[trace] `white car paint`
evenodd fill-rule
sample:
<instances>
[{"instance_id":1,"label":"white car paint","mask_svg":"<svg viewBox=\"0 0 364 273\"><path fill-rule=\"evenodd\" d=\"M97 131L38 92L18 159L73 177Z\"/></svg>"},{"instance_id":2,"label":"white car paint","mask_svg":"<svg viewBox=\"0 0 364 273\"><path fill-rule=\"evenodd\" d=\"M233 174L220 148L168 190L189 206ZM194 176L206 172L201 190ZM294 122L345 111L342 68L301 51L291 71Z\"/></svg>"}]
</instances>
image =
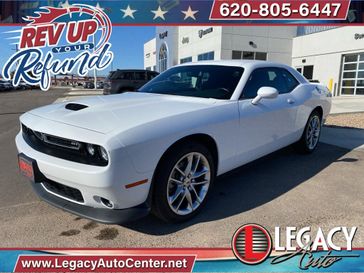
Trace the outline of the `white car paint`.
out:
<instances>
[{"instance_id":1,"label":"white car paint","mask_svg":"<svg viewBox=\"0 0 364 273\"><path fill-rule=\"evenodd\" d=\"M223 100L143 93L126 93L118 95L91 97L76 102L89 107L78 112L65 109L66 102L42 107L28 112L21 116L20 122L33 130L68 139L100 145L108 150L109 162L105 167L87 165L58 158L41 153L29 146L25 141L21 132L15 137L18 151L35 160L41 173L49 179L80 190L84 198L83 205L96 208L104 208L97 196L103 197L112 201L115 209L124 209L134 207L146 201L157 165L166 150L179 140L187 136L198 134L208 135L215 141L218 151L218 167L217 174L219 175L295 142L300 139L309 116L315 107L321 107L323 111L323 121L330 112L331 102L330 94L326 88L311 84L293 68L276 63L253 61L212 61L196 63L192 65L207 65L240 66L244 68L244 73L230 100ZM283 94L274 99L263 99L256 105L251 104L252 99L239 100L243 88L251 72L260 67L282 67L289 71L301 84L289 94ZM146 179L147 183L127 189L125 185ZM187 66L192 64L182 64Z\"/></svg>"}]
</instances>

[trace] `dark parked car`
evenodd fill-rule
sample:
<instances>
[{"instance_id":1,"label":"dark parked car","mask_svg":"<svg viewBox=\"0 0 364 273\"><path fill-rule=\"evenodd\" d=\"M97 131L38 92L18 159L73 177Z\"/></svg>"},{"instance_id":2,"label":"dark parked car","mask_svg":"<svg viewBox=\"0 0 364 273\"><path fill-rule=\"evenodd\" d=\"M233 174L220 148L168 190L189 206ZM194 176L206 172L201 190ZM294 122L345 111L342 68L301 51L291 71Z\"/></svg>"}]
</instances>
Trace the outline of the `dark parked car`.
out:
<instances>
[{"instance_id":1,"label":"dark parked car","mask_svg":"<svg viewBox=\"0 0 364 273\"><path fill-rule=\"evenodd\" d=\"M9 82L11 81L0 80L0 91L8 91L13 89L13 87L11 83Z\"/></svg>"},{"instance_id":2,"label":"dark parked car","mask_svg":"<svg viewBox=\"0 0 364 273\"><path fill-rule=\"evenodd\" d=\"M92 82L85 82L84 84L84 88L87 89L94 89L95 87L94 83Z\"/></svg>"},{"instance_id":3,"label":"dark parked car","mask_svg":"<svg viewBox=\"0 0 364 273\"><path fill-rule=\"evenodd\" d=\"M24 90L31 89L32 87L32 86L22 81L21 81L17 87L15 88L18 90Z\"/></svg>"},{"instance_id":4,"label":"dark parked car","mask_svg":"<svg viewBox=\"0 0 364 273\"><path fill-rule=\"evenodd\" d=\"M117 70L111 72L104 83L104 95L113 94L117 94L129 91L135 91L160 74L158 72L145 70Z\"/></svg>"},{"instance_id":5,"label":"dark parked car","mask_svg":"<svg viewBox=\"0 0 364 273\"><path fill-rule=\"evenodd\" d=\"M99 89L103 89L104 87L104 82L100 81L101 82L97 82L96 88Z\"/></svg>"}]
</instances>

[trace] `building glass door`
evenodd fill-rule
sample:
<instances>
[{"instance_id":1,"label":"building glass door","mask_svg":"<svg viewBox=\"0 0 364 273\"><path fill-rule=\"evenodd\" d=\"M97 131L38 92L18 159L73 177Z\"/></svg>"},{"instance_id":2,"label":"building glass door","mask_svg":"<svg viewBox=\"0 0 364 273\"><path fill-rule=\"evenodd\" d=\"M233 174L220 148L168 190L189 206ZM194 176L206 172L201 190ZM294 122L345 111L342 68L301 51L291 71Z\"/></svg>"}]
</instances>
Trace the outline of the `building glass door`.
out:
<instances>
[{"instance_id":1,"label":"building glass door","mask_svg":"<svg viewBox=\"0 0 364 273\"><path fill-rule=\"evenodd\" d=\"M340 95L364 95L364 53L359 53L357 54L349 54L343 56L342 67L341 84Z\"/></svg>"}]
</instances>

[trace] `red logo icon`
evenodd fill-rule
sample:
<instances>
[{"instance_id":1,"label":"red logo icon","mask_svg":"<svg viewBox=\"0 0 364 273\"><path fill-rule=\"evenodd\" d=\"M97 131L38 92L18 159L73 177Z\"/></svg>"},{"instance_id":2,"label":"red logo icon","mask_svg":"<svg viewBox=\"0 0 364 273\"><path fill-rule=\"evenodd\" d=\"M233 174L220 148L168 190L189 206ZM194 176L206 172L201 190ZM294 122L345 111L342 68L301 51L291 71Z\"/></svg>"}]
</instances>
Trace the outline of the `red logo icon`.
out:
<instances>
[{"instance_id":1,"label":"red logo icon","mask_svg":"<svg viewBox=\"0 0 364 273\"><path fill-rule=\"evenodd\" d=\"M239 228L235 233L232 240L232 248L235 256L242 262L246 264L252 265L261 263L268 258L270 253L272 249L272 242L271 237L269 233L266 229L259 225L255 224L248 224Z\"/></svg>"}]
</instances>

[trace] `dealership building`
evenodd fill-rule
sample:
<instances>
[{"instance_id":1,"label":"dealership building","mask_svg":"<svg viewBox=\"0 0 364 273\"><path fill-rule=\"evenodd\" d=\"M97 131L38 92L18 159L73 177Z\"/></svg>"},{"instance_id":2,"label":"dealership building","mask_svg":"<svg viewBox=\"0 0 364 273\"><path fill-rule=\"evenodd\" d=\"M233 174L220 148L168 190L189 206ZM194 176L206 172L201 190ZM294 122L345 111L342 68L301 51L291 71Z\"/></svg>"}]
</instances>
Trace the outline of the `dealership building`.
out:
<instances>
[{"instance_id":1,"label":"dealership building","mask_svg":"<svg viewBox=\"0 0 364 273\"><path fill-rule=\"evenodd\" d=\"M335 96L364 95L364 28L355 26L333 27L308 26L302 27L291 26L283 27L266 26L262 27L257 26L249 27L194 26L190 27L185 26L175 27L162 26L156 28L156 37L144 44L144 68L161 72L175 65L187 62L195 62L205 60L216 60L249 59L274 61L291 65L304 74L307 79L327 85Z\"/></svg>"}]
</instances>

